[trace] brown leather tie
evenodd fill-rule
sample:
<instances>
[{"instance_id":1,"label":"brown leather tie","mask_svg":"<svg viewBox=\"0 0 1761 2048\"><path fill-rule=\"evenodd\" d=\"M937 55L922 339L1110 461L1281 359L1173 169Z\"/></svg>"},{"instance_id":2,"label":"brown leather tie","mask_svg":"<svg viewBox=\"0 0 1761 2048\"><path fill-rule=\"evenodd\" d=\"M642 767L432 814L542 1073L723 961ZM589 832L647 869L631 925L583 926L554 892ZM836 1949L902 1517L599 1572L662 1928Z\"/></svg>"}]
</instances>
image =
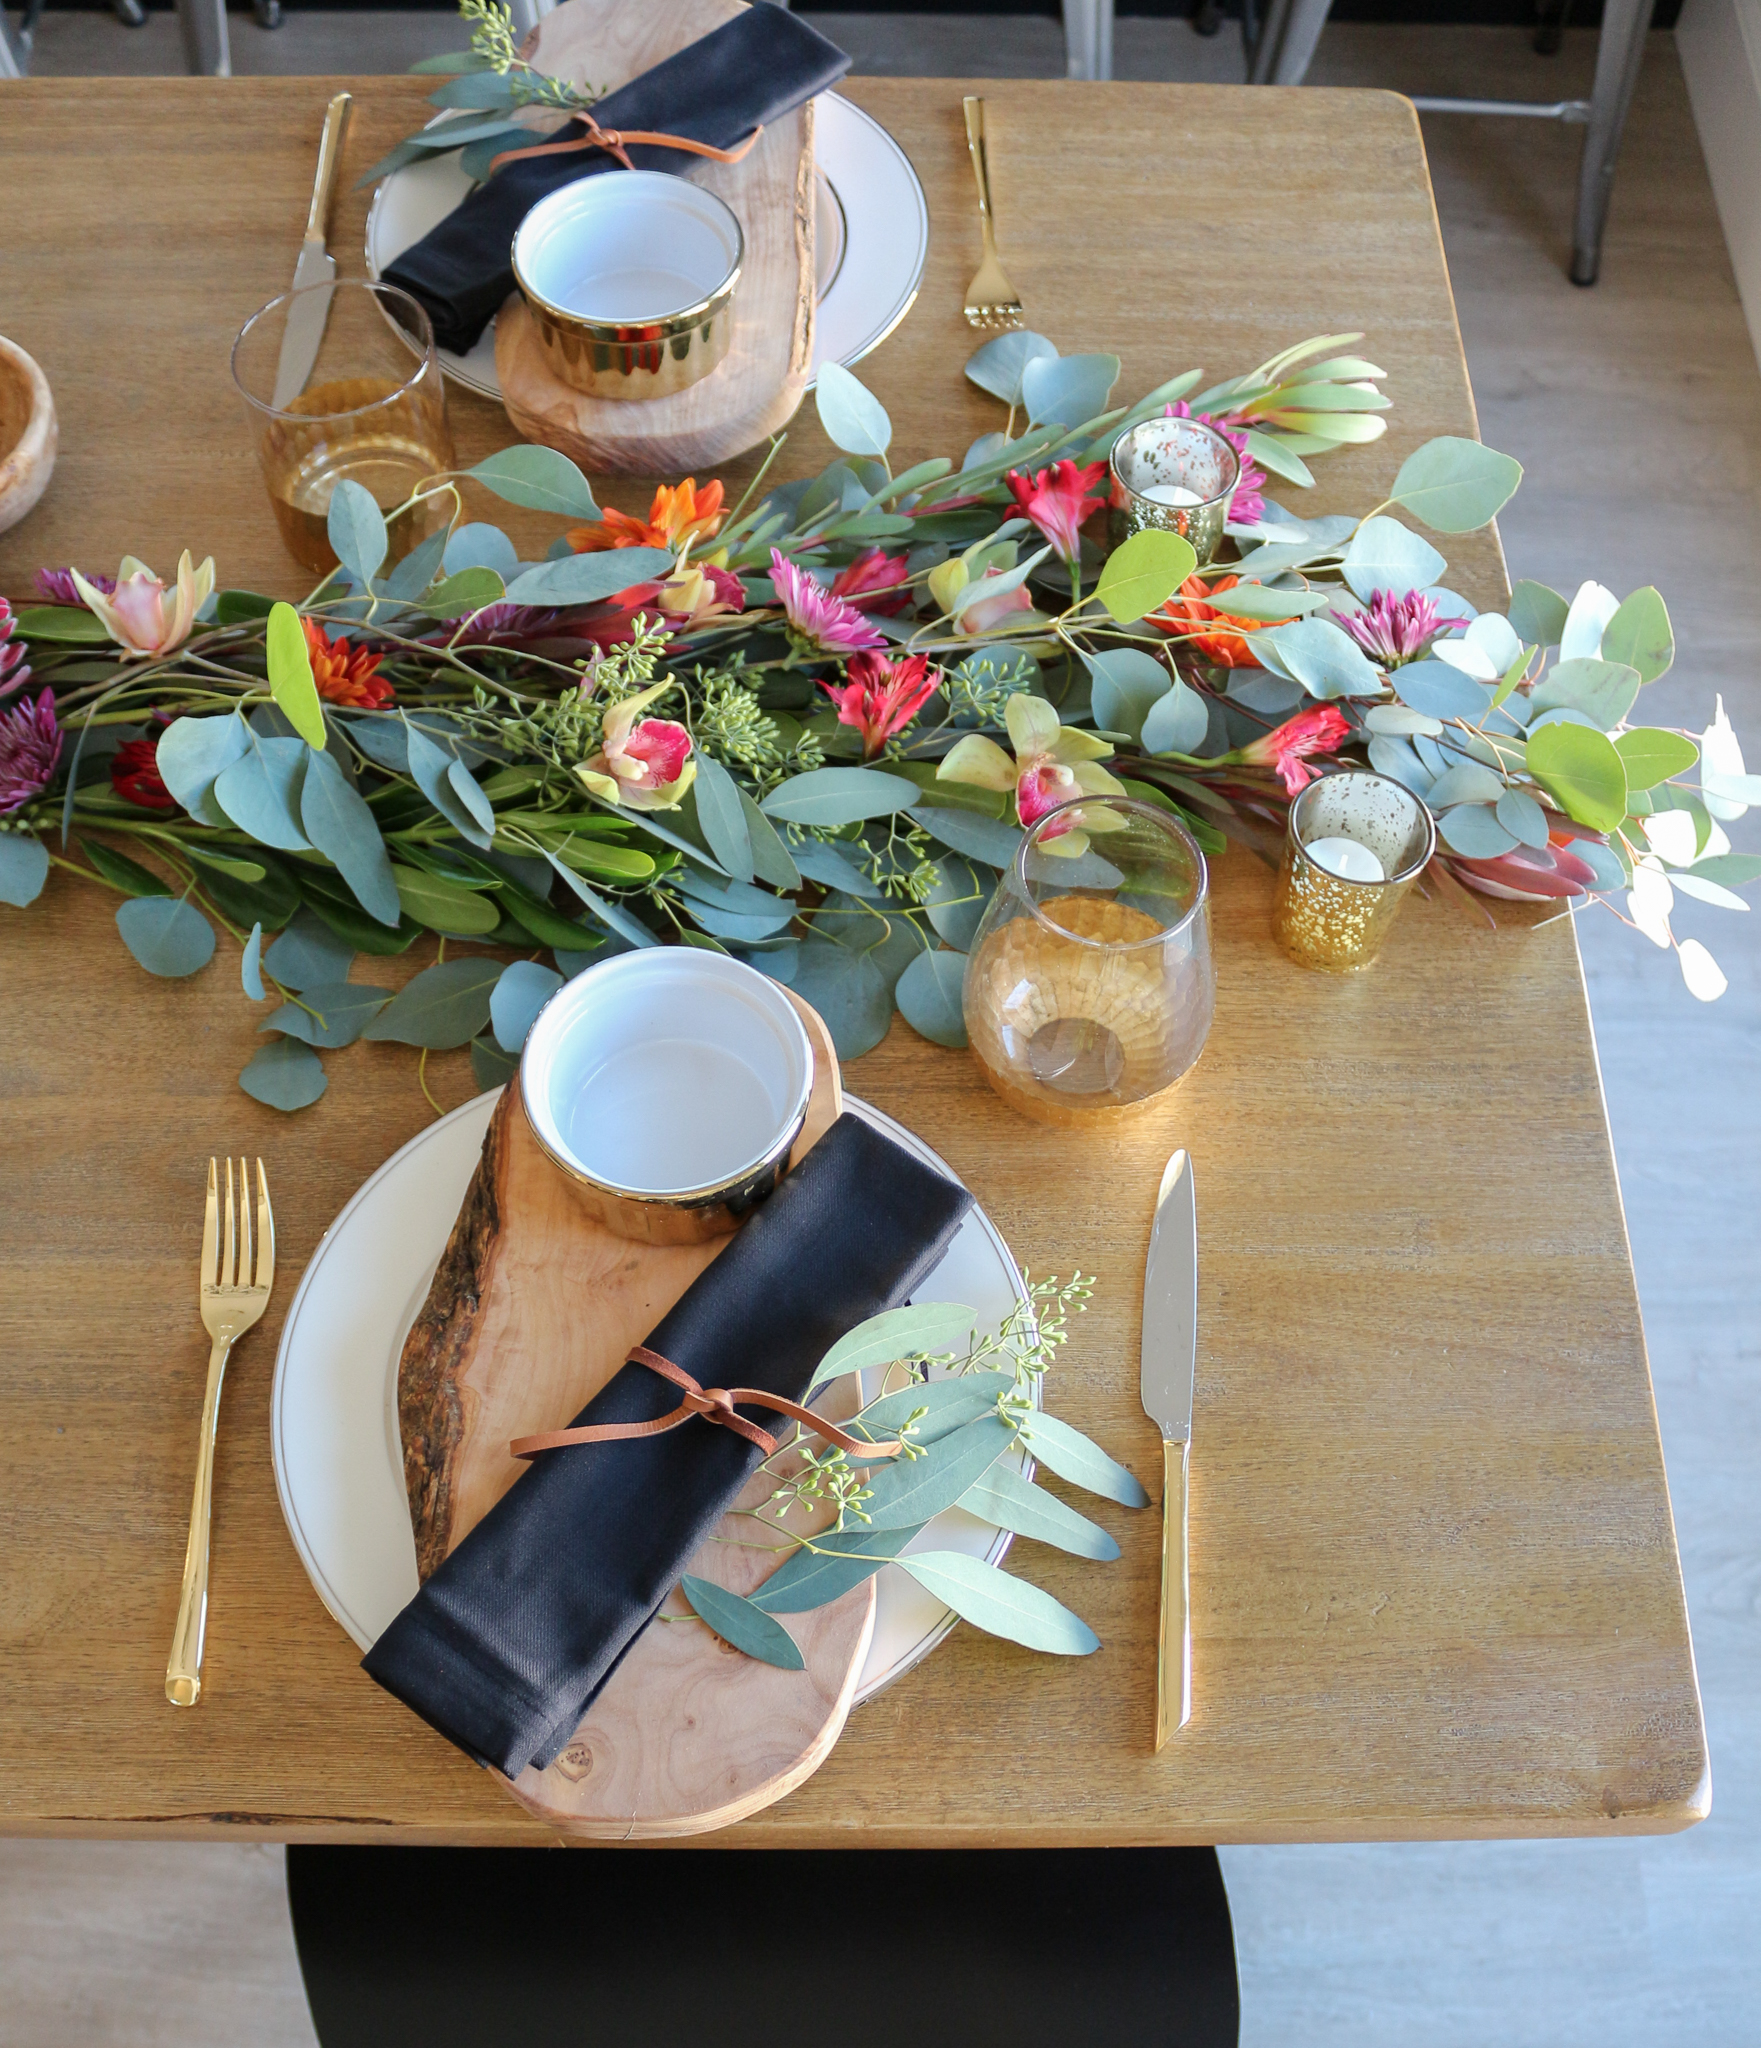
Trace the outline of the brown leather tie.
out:
<instances>
[{"instance_id":1,"label":"brown leather tie","mask_svg":"<svg viewBox=\"0 0 1761 2048\"><path fill-rule=\"evenodd\" d=\"M733 1430L761 1448L767 1458L778 1450L777 1438L736 1412L736 1404L760 1406L781 1413L865 1462L896 1456L903 1447L899 1439L871 1442L855 1438L804 1405L757 1388L706 1389L682 1367L641 1345L628 1352L628 1362L641 1364L681 1388L684 1397L678 1407L655 1420L639 1423L587 1425L515 1439L509 1444L512 1455L526 1460L545 1450L583 1444L636 1439L666 1433L697 1415Z\"/></svg>"},{"instance_id":2,"label":"brown leather tie","mask_svg":"<svg viewBox=\"0 0 1761 2048\"><path fill-rule=\"evenodd\" d=\"M604 149L627 169L633 168L627 153L628 145L650 145L666 147L727 164L738 163L751 150L764 130L759 125L735 149L727 150L669 133L636 130L624 131L602 129L589 113L579 112L573 117L584 123L589 133L580 138L540 143L500 153L489 162L491 176L505 164L540 155L560 154L589 149Z\"/></svg>"}]
</instances>

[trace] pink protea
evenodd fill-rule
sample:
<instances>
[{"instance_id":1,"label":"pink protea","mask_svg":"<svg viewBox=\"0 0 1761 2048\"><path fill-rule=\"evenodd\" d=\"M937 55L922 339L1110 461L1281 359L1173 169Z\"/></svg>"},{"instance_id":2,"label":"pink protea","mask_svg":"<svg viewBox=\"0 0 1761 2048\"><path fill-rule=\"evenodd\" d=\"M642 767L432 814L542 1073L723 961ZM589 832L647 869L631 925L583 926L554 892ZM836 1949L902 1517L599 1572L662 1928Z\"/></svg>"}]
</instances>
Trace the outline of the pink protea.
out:
<instances>
[{"instance_id":1,"label":"pink protea","mask_svg":"<svg viewBox=\"0 0 1761 2048\"><path fill-rule=\"evenodd\" d=\"M45 688L33 703L26 700L0 716L0 816L14 813L47 788L53 777L62 750L62 736L57 720L53 690Z\"/></svg>"},{"instance_id":2,"label":"pink protea","mask_svg":"<svg viewBox=\"0 0 1761 2048\"><path fill-rule=\"evenodd\" d=\"M907 556L890 556L878 548L871 548L859 554L839 572L829 588L828 594L864 611L895 614L910 602Z\"/></svg>"},{"instance_id":3,"label":"pink protea","mask_svg":"<svg viewBox=\"0 0 1761 2048\"><path fill-rule=\"evenodd\" d=\"M23 687L31 677L24 644L13 640L14 616L12 607L4 597L0 597L0 699Z\"/></svg>"},{"instance_id":4,"label":"pink protea","mask_svg":"<svg viewBox=\"0 0 1761 2048\"><path fill-rule=\"evenodd\" d=\"M1029 477L1012 470L1004 477L1018 510L1043 534L1066 565L1074 568L1080 554L1080 528L1083 522L1106 502L1094 489L1107 473L1103 462L1080 466L1067 458L1053 463Z\"/></svg>"},{"instance_id":5,"label":"pink protea","mask_svg":"<svg viewBox=\"0 0 1761 2048\"><path fill-rule=\"evenodd\" d=\"M1246 435L1231 424L1228 415L1194 414L1184 400L1165 407L1165 416L1196 419L1223 436L1237 456L1238 480L1229 508L1228 519L1231 524L1249 526L1258 524L1264 513L1263 493L1267 482L1265 473L1249 454Z\"/></svg>"},{"instance_id":6,"label":"pink protea","mask_svg":"<svg viewBox=\"0 0 1761 2048\"><path fill-rule=\"evenodd\" d=\"M930 667L924 654L913 655L894 661L866 650L851 656L842 687L825 681L820 685L838 708L839 722L861 733L865 761L879 756L887 740L908 725L940 683L940 671Z\"/></svg>"},{"instance_id":7,"label":"pink protea","mask_svg":"<svg viewBox=\"0 0 1761 2048\"><path fill-rule=\"evenodd\" d=\"M55 569L38 569L33 579L36 592L47 602L72 606L83 606L84 601L80 596L74 580L77 572L69 566ZM113 595L116 585L115 578L101 575L87 576L86 581L106 596Z\"/></svg>"},{"instance_id":8,"label":"pink protea","mask_svg":"<svg viewBox=\"0 0 1761 2048\"><path fill-rule=\"evenodd\" d=\"M776 548L771 549L772 579L779 603L794 635L819 652L841 655L885 646L885 638L853 606L822 588L810 573L794 565Z\"/></svg>"},{"instance_id":9,"label":"pink protea","mask_svg":"<svg viewBox=\"0 0 1761 2048\"><path fill-rule=\"evenodd\" d=\"M1364 611L1334 614L1335 621L1383 668L1389 670L1423 657L1445 625L1461 622L1444 620L1435 601L1417 590L1398 597L1385 590L1376 590Z\"/></svg>"}]
</instances>

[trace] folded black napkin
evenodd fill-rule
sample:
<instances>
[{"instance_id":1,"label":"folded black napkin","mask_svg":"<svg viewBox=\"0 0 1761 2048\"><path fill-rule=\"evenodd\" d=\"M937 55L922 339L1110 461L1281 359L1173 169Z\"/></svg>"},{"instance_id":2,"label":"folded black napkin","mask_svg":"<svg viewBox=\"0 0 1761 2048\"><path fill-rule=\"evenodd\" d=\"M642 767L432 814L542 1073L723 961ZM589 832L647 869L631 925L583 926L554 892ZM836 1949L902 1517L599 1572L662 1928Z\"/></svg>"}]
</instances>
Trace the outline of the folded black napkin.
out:
<instances>
[{"instance_id":1,"label":"folded black napkin","mask_svg":"<svg viewBox=\"0 0 1761 2048\"><path fill-rule=\"evenodd\" d=\"M529 1763L548 1764L759 1462L762 1452L733 1430L695 1417L665 1435L547 1450L445 1561L362 1660L368 1673L463 1750L513 1776ZM852 1114L839 1118L644 1342L706 1386L748 1386L800 1400L825 1352L859 1322L903 1302L936 1264L973 1203L970 1195ZM646 1367L627 1364L570 1425L654 1420L678 1404L678 1389ZM768 1429L776 1418L755 1409L751 1418Z\"/></svg>"},{"instance_id":2,"label":"folded black napkin","mask_svg":"<svg viewBox=\"0 0 1761 2048\"><path fill-rule=\"evenodd\" d=\"M666 132L726 150L838 81L849 68L850 58L801 18L761 0L747 11L607 96L592 111L601 129ZM602 150L530 158L506 165L386 270L386 281L407 291L428 309L440 347L461 353L471 348L515 287L511 261L513 237L530 209L551 192L577 179L620 167ZM703 160L679 149L634 144L627 152L635 168L681 174ZM588 131L576 120L541 140L577 139Z\"/></svg>"}]
</instances>

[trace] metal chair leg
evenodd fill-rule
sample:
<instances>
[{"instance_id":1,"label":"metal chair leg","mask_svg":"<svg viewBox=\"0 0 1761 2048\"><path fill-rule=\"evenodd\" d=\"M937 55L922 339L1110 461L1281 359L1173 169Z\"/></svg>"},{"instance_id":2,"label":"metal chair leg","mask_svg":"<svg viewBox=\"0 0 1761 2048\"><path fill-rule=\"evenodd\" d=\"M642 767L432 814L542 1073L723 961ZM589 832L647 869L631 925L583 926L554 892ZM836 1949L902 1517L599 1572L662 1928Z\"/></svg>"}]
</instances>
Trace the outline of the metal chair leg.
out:
<instances>
[{"instance_id":1,"label":"metal chair leg","mask_svg":"<svg viewBox=\"0 0 1761 2048\"><path fill-rule=\"evenodd\" d=\"M231 77L229 38L224 0L176 0L188 70L191 75Z\"/></svg>"},{"instance_id":2,"label":"metal chair leg","mask_svg":"<svg viewBox=\"0 0 1761 2048\"><path fill-rule=\"evenodd\" d=\"M1331 0L1269 0L1263 23L1250 50L1249 84L1301 85L1330 12Z\"/></svg>"},{"instance_id":3,"label":"metal chair leg","mask_svg":"<svg viewBox=\"0 0 1761 2048\"><path fill-rule=\"evenodd\" d=\"M1112 77L1113 0L1063 0L1062 13L1067 55L1067 76L1072 79L1105 80Z\"/></svg>"},{"instance_id":4,"label":"metal chair leg","mask_svg":"<svg viewBox=\"0 0 1761 2048\"><path fill-rule=\"evenodd\" d=\"M1581 163L1570 275L1574 284L1593 285L1598 277L1602 241L1622 135L1642 63L1654 0L1605 0L1589 119Z\"/></svg>"},{"instance_id":5,"label":"metal chair leg","mask_svg":"<svg viewBox=\"0 0 1761 2048\"><path fill-rule=\"evenodd\" d=\"M265 31L272 31L280 28L283 18L281 0L252 0L253 16L258 26Z\"/></svg>"}]
</instances>

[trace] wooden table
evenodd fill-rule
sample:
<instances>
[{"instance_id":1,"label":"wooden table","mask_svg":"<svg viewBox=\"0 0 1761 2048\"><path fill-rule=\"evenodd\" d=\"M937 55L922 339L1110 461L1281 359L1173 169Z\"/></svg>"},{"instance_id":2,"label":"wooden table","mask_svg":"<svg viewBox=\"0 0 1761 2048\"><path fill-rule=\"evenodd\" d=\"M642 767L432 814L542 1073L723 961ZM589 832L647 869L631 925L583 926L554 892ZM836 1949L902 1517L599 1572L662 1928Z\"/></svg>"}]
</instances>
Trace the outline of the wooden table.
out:
<instances>
[{"instance_id":1,"label":"wooden table","mask_svg":"<svg viewBox=\"0 0 1761 2048\"><path fill-rule=\"evenodd\" d=\"M1052 1404L1156 1482L1159 1445L1136 1400L1141 1265L1161 1162L1177 1142L1195 1154L1204 1255L1192 1488L1195 1715L1189 1729L1152 1755L1159 1521L1100 1506L1125 1555L1100 1568L1025 1545L1014 1561L1093 1622L1105 1647L1088 1661L1044 1660L962 1628L917 1672L862 1711L808 1786L724 1839L770 1845L1226 1842L1667 1832L1707 1812L1708 1760L1644 1345L1572 927L1412 900L1378 970L1341 982L1289 966L1269 940L1270 874L1236 849L1215 876L1219 1009L1205 1060L1180 1091L1125 1135L1055 1136L1011 1117L958 1055L896 1027L849 1081L940 1146L1035 1272L1092 1271L1101 1289L1053 1383ZM150 981L116 942L110 897L60 876L30 913L0 912L0 1064L8 1123L0 1286L0 1829L527 1843L545 1838L484 1775L370 1683L305 1579L277 1508L266 1419L273 1346L304 1261L347 1196L429 1116L403 1050L365 1044L332 1059L323 1103L286 1120L237 1092L254 1025L226 959L187 984ZM1363 328L1395 402L1385 442L1320 463L1317 508L1369 506L1414 444L1475 423L1415 118L1388 94L1005 82L988 86L1001 238L1031 318L1066 350L1116 349L1127 396L1196 361L1222 376L1305 334ZM0 272L5 329L45 365L63 416L60 470L40 510L0 542L0 589L22 594L35 565L215 553L225 583L293 595L303 586L272 525L225 360L233 331L291 272L328 80L17 83L4 89L6 214ZM222 1419L206 1690L195 1712L162 1701L205 1356L193 1291L204 1161L229 1145L269 1158L283 1255L272 1311L235 1360ZM957 310L978 246L955 81L850 83L909 150L931 199L932 253L917 309L862 372L890 409L905 458L960 450L997 417L959 375L973 342ZM369 165L422 110L415 81L360 80L350 164ZM1504 590L1495 538L1453 542L1454 581L1484 604ZM510 438L494 407L455 393L452 416L466 462ZM351 195L334 237L345 275L359 270L364 194ZM802 417L785 460L798 473L827 459L816 423ZM448 1105L473 1092L462 1056L429 1066Z\"/></svg>"}]
</instances>

